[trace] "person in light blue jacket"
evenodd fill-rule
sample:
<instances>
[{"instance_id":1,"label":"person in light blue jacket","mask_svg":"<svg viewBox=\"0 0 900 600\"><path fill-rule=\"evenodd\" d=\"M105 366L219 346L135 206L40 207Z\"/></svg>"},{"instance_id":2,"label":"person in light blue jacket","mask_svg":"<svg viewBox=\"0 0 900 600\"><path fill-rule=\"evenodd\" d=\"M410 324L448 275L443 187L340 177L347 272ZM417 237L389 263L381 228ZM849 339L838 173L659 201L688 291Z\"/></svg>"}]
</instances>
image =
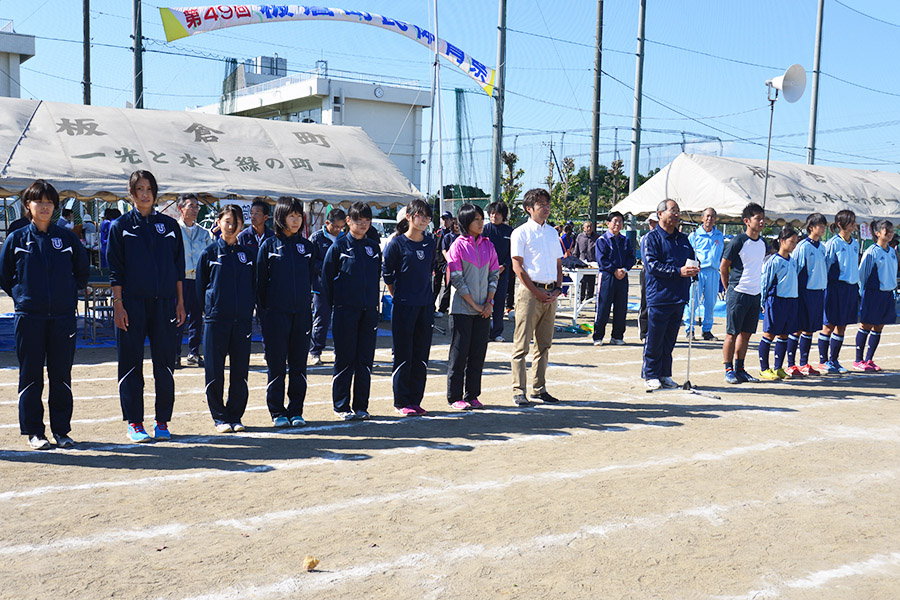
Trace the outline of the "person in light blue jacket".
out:
<instances>
[{"instance_id":1,"label":"person in light blue jacket","mask_svg":"<svg viewBox=\"0 0 900 600\"><path fill-rule=\"evenodd\" d=\"M896 307L893 293L897 285L898 259L896 251L889 245L895 233L893 225L889 220L881 219L873 222L871 228L876 243L866 250L859 267L859 290L862 297L861 324L856 337L856 360L853 365L856 370L867 372L875 372L883 370L873 362L874 355L880 340L880 336L885 324L892 324L896 322ZM863 354L868 339L868 349Z\"/></svg>"},{"instance_id":2,"label":"person in light blue jacket","mask_svg":"<svg viewBox=\"0 0 900 600\"><path fill-rule=\"evenodd\" d=\"M808 363L813 333L822 329L823 321L825 291L827 284L826 247L820 240L826 231L827 219L821 213L812 213L807 218L805 227L808 234L797 246L790 259L796 264L798 273L798 319L799 331L789 336L787 351L787 373L793 378L820 375L819 371ZM796 352L799 348L799 367L795 362Z\"/></svg>"},{"instance_id":3,"label":"person in light blue jacket","mask_svg":"<svg viewBox=\"0 0 900 600\"><path fill-rule=\"evenodd\" d=\"M763 264L761 283L761 293L764 299L764 316L763 333L759 344L760 378L764 380L773 380L784 379L789 377L782 367L787 347L789 334L797 330L798 278L797 264L791 260L791 255L797 244L798 237L796 232L791 226L785 226L781 231L776 241L778 252L768 257ZM774 357L774 368L770 367L769 354L773 341L775 346Z\"/></svg>"},{"instance_id":4,"label":"person in light blue jacket","mask_svg":"<svg viewBox=\"0 0 900 600\"><path fill-rule=\"evenodd\" d=\"M828 283L825 295L824 325L818 341L820 360L819 371L825 374L845 374L850 371L839 364L838 358L843 343L846 326L858 322L859 296L857 287L859 283L859 242L851 236L857 228L855 212L849 210L840 210L830 228L833 233L839 233L826 242L826 263L828 270Z\"/></svg>"},{"instance_id":5,"label":"person in light blue jacket","mask_svg":"<svg viewBox=\"0 0 900 600\"><path fill-rule=\"evenodd\" d=\"M695 315L699 315L699 309L702 295L703 306L702 339L708 341L719 341L712 332L714 321L714 311L719 289L720 279L719 269L725 244L724 234L716 228L717 212L713 207L707 207L702 214L702 226L693 231L687 238L694 249L696 258L700 263L700 272L697 280L692 285L693 302ZM694 324L690 319L690 303L686 308L686 333L689 337L693 336Z\"/></svg>"}]
</instances>

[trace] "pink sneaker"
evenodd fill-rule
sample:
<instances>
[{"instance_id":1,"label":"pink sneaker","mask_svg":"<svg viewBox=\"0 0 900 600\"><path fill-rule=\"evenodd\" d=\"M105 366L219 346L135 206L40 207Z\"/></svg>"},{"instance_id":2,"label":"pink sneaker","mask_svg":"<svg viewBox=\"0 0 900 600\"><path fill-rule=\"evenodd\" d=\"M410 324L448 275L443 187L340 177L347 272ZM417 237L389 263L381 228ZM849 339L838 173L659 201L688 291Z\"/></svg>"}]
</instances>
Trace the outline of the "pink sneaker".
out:
<instances>
[{"instance_id":1,"label":"pink sneaker","mask_svg":"<svg viewBox=\"0 0 900 600\"><path fill-rule=\"evenodd\" d=\"M422 416L427 415L427 411L419 405L413 405L410 407L415 410L418 415Z\"/></svg>"},{"instance_id":2,"label":"pink sneaker","mask_svg":"<svg viewBox=\"0 0 900 600\"><path fill-rule=\"evenodd\" d=\"M873 372L876 370L865 361L855 361L853 364L854 369L858 371L865 372Z\"/></svg>"},{"instance_id":3,"label":"pink sneaker","mask_svg":"<svg viewBox=\"0 0 900 600\"><path fill-rule=\"evenodd\" d=\"M472 409L480 409L484 408L484 404L482 403L476 398L477 399L473 399L470 403Z\"/></svg>"},{"instance_id":4,"label":"pink sneaker","mask_svg":"<svg viewBox=\"0 0 900 600\"><path fill-rule=\"evenodd\" d=\"M470 410L472 407L472 405L462 400L451 403L450 407L459 410Z\"/></svg>"},{"instance_id":5,"label":"pink sneaker","mask_svg":"<svg viewBox=\"0 0 900 600\"><path fill-rule=\"evenodd\" d=\"M407 406L402 408L396 409L395 408L396 412L402 416L416 416L420 413L418 413L413 406Z\"/></svg>"},{"instance_id":6,"label":"pink sneaker","mask_svg":"<svg viewBox=\"0 0 900 600\"><path fill-rule=\"evenodd\" d=\"M872 371L877 372L881 372L883 369L872 361L871 359L865 362L870 367Z\"/></svg>"}]
</instances>

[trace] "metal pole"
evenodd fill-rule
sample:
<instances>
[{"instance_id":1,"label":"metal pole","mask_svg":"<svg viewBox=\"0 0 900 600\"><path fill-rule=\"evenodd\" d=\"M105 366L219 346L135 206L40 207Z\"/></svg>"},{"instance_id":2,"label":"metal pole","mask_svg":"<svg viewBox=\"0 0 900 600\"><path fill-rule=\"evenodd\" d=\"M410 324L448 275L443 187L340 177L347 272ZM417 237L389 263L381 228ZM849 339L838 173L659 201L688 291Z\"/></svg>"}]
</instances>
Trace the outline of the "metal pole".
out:
<instances>
[{"instance_id":1,"label":"metal pole","mask_svg":"<svg viewBox=\"0 0 900 600\"><path fill-rule=\"evenodd\" d=\"M434 63L435 101L437 116L438 156L439 206L438 214L443 214L444 210L444 201L442 155L442 110L439 55L439 42L438 13L437 0L433 0L435 32Z\"/></svg>"},{"instance_id":2,"label":"metal pole","mask_svg":"<svg viewBox=\"0 0 900 600\"><path fill-rule=\"evenodd\" d=\"M592 133L590 158L589 219L592 227L592 231L596 231L596 217L598 206L598 195L599 183L598 179L599 165L600 106L601 92L602 25L603 21L603 0L598 0L596 32L595 65L595 72L593 98Z\"/></svg>"},{"instance_id":3,"label":"metal pole","mask_svg":"<svg viewBox=\"0 0 900 600\"><path fill-rule=\"evenodd\" d=\"M636 190L638 177L641 128L642 75L643 69L646 0L640 0L639 21L637 44L637 53L634 94L635 100L632 133L631 162L631 174L629 182L629 194Z\"/></svg>"},{"instance_id":4,"label":"metal pole","mask_svg":"<svg viewBox=\"0 0 900 600\"><path fill-rule=\"evenodd\" d=\"M134 0L133 5L133 77L134 81L133 100L134 108L138 109L143 108L143 84L142 61L142 41L141 18L141 0Z\"/></svg>"},{"instance_id":5,"label":"metal pole","mask_svg":"<svg viewBox=\"0 0 900 600\"><path fill-rule=\"evenodd\" d=\"M815 159L816 131L817 123L818 82L819 84L820 63L822 32L824 4L824 0L819 0L818 6L817 25L815 43L814 61L811 94L811 102L810 117L808 139L808 150L807 163L813 166Z\"/></svg>"},{"instance_id":6,"label":"metal pole","mask_svg":"<svg viewBox=\"0 0 900 600\"><path fill-rule=\"evenodd\" d=\"M764 182L764 193L762 201L762 208L765 209L766 202L767 186L769 175L769 162L771 146L772 129L774 113L774 107L778 94L776 89L775 98L770 98L770 121L768 137L767 149L766 166Z\"/></svg>"},{"instance_id":7,"label":"metal pole","mask_svg":"<svg viewBox=\"0 0 900 600\"><path fill-rule=\"evenodd\" d=\"M501 197L501 164L503 125L503 117L505 94L506 41L506 28L507 0L500 0L499 5L497 62L498 78L496 87L495 113L492 174L493 178L491 200L496 203Z\"/></svg>"},{"instance_id":8,"label":"metal pole","mask_svg":"<svg viewBox=\"0 0 900 600\"><path fill-rule=\"evenodd\" d=\"M91 85L90 62L90 0L83 0L83 58L84 62L83 71L83 101L85 105L91 105Z\"/></svg>"}]
</instances>

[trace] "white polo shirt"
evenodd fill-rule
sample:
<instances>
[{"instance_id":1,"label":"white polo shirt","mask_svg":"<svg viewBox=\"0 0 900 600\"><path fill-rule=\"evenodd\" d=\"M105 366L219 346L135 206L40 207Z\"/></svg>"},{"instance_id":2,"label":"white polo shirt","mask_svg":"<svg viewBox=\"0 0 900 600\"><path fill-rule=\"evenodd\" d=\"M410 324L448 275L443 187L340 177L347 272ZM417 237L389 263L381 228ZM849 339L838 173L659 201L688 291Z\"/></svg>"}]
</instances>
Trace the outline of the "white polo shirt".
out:
<instances>
[{"instance_id":1,"label":"white polo shirt","mask_svg":"<svg viewBox=\"0 0 900 600\"><path fill-rule=\"evenodd\" d=\"M514 230L511 237L511 256L523 258L523 266L532 281L536 283L555 283L557 279L557 260L563 257L562 246L557 231L547 224L539 225L529 217L528 221Z\"/></svg>"}]
</instances>

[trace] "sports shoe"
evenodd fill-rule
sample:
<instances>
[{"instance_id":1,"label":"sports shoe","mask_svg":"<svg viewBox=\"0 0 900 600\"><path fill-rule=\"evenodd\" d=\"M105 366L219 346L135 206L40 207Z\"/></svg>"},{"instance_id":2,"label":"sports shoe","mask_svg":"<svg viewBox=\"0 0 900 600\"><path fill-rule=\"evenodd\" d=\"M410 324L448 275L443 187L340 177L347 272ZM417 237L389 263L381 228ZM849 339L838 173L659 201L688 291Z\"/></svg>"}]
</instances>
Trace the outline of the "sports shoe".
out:
<instances>
[{"instance_id":1,"label":"sports shoe","mask_svg":"<svg viewBox=\"0 0 900 600\"><path fill-rule=\"evenodd\" d=\"M513 400L513 401L516 406L525 407L530 406L530 402L524 394L515 394Z\"/></svg>"},{"instance_id":2,"label":"sports shoe","mask_svg":"<svg viewBox=\"0 0 900 600\"><path fill-rule=\"evenodd\" d=\"M445 315L443 312L439 311L435 311L433 316L436 318L441 318L445 316Z\"/></svg>"},{"instance_id":3,"label":"sports shoe","mask_svg":"<svg viewBox=\"0 0 900 600\"><path fill-rule=\"evenodd\" d=\"M747 382L754 383L759 381L758 379L752 376L745 370L738 370L740 371L735 371L735 375L741 383Z\"/></svg>"},{"instance_id":4,"label":"sports shoe","mask_svg":"<svg viewBox=\"0 0 900 600\"><path fill-rule=\"evenodd\" d=\"M870 367L866 361L855 361L852 366L855 370L863 372L874 372L874 368Z\"/></svg>"},{"instance_id":5,"label":"sports shoe","mask_svg":"<svg viewBox=\"0 0 900 600\"><path fill-rule=\"evenodd\" d=\"M358 411L354 411L354 413L356 417L356 419L361 420L368 420L370 419L370 415L367 411L363 410L356 410Z\"/></svg>"},{"instance_id":6,"label":"sports shoe","mask_svg":"<svg viewBox=\"0 0 900 600\"><path fill-rule=\"evenodd\" d=\"M288 427L291 424L288 418L284 416L273 417L273 425L278 428Z\"/></svg>"},{"instance_id":7,"label":"sports shoe","mask_svg":"<svg viewBox=\"0 0 900 600\"><path fill-rule=\"evenodd\" d=\"M407 416L418 416L419 413L411 406L406 406L401 408L395 408L395 411L402 416L406 417Z\"/></svg>"},{"instance_id":8,"label":"sports shoe","mask_svg":"<svg viewBox=\"0 0 900 600\"><path fill-rule=\"evenodd\" d=\"M55 434L54 432L53 436L56 442L58 448L70 448L74 447L75 443L73 439L67 435L63 434Z\"/></svg>"},{"instance_id":9,"label":"sports shoe","mask_svg":"<svg viewBox=\"0 0 900 600\"><path fill-rule=\"evenodd\" d=\"M473 407L471 404L463 400L459 400L450 404L450 407L459 410L469 410Z\"/></svg>"},{"instance_id":10,"label":"sports shoe","mask_svg":"<svg viewBox=\"0 0 900 600\"><path fill-rule=\"evenodd\" d=\"M320 355L310 355L311 360L309 364L313 366L317 366L323 364L322 360Z\"/></svg>"},{"instance_id":11,"label":"sports shoe","mask_svg":"<svg viewBox=\"0 0 900 600\"><path fill-rule=\"evenodd\" d=\"M232 423L231 425L234 432L241 432L245 431L245 427L242 423L238 422L236 423Z\"/></svg>"},{"instance_id":12,"label":"sports shoe","mask_svg":"<svg viewBox=\"0 0 900 600\"><path fill-rule=\"evenodd\" d=\"M848 374L850 371L844 367L836 360L835 361L831 361L833 365L837 370L839 374Z\"/></svg>"},{"instance_id":13,"label":"sports shoe","mask_svg":"<svg viewBox=\"0 0 900 600\"><path fill-rule=\"evenodd\" d=\"M662 384L660 380L655 378L646 380L646 386L648 390L658 390L662 388Z\"/></svg>"},{"instance_id":14,"label":"sports shoe","mask_svg":"<svg viewBox=\"0 0 900 600\"><path fill-rule=\"evenodd\" d=\"M534 400L540 400L544 403L557 403L560 401L554 397L545 390L537 394L532 393L530 398Z\"/></svg>"},{"instance_id":15,"label":"sports shoe","mask_svg":"<svg viewBox=\"0 0 900 600\"><path fill-rule=\"evenodd\" d=\"M128 423L127 436L131 442L142 443L151 441L152 439L144 428L143 423Z\"/></svg>"},{"instance_id":16,"label":"sports shoe","mask_svg":"<svg viewBox=\"0 0 900 600\"><path fill-rule=\"evenodd\" d=\"M50 442L46 438L42 436L34 435L36 436L30 436L28 442L31 449L36 450L46 450L51 448Z\"/></svg>"},{"instance_id":17,"label":"sports shoe","mask_svg":"<svg viewBox=\"0 0 900 600\"><path fill-rule=\"evenodd\" d=\"M698 339L692 331L687 331L685 337L686 340L695 341Z\"/></svg>"},{"instance_id":18,"label":"sports shoe","mask_svg":"<svg viewBox=\"0 0 900 600\"><path fill-rule=\"evenodd\" d=\"M176 357L175 362L175 368L178 369L182 368L182 362L181 357L180 355Z\"/></svg>"},{"instance_id":19,"label":"sports shoe","mask_svg":"<svg viewBox=\"0 0 900 600\"><path fill-rule=\"evenodd\" d=\"M660 377L660 382L663 388L668 389L674 389L680 387L678 383L674 381L672 377Z\"/></svg>"},{"instance_id":20,"label":"sports shoe","mask_svg":"<svg viewBox=\"0 0 900 600\"><path fill-rule=\"evenodd\" d=\"M623 339L610 338L610 344L613 345L620 346L625 345L625 343Z\"/></svg>"},{"instance_id":21,"label":"sports shoe","mask_svg":"<svg viewBox=\"0 0 900 600\"><path fill-rule=\"evenodd\" d=\"M215 426L216 431L219 433L232 433L234 430L232 425L227 423L217 423Z\"/></svg>"},{"instance_id":22,"label":"sports shoe","mask_svg":"<svg viewBox=\"0 0 900 600\"><path fill-rule=\"evenodd\" d=\"M870 359L865 362L873 369L874 372L881 372L883 369L879 366L873 362L874 361Z\"/></svg>"},{"instance_id":23,"label":"sports shoe","mask_svg":"<svg viewBox=\"0 0 900 600\"><path fill-rule=\"evenodd\" d=\"M802 378L806 375L800 367L796 365L791 365L785 370L788 376L793 379L797 379Z\"/></svg>"},{"instance_id":24,"label":"sports shoe","mask_svg":"<svg viewBox=\"0 0 900 600\"><path fill-rule=\"evenodd\" d=\"M334 413L336 417L340 420L347 421L351 421L357 418L356 414L352 412L343 412L335 411Z\"/></svg>"},{"instance_id":25,"label":"sports shoe","mask_svg":"<svg viewBox=\"0 0 900 600\"><path fill-rule=\"evenodd\" d=\"M733 370L730 369L725 371L725 376L724 378L726 383L731 384L737 384L742 383L737 377Z\"/></svg>"},{"instance_id":26,"label":"sports shoe","mask_svg":"<svg viewBox=\"0 0 900 600\"><path fill-rule=\"evenodd\" d=\"M759 378L763 380L776 380L780 379L779 377L773 369L770 368L765 370L761 370Z\"/></svg>"},{"instance_id":27,"label":"sports shoe","mask_svg":"<svg viewBox=\"0 0 900 600\"><path fill-rule=\"evenodd\" d=\"M604 343L603 339L599 339L597 340L593 340L593 345L596 346L603 346L604 344Z\"/></svg>"},{"instance_id":28,"label":"sports shoe","mask_svg":"<svg viewBox=\"0 0 900 600\"><path fill-rule=\"evenodd\" d=\"M804 376L818 376L822 374L810 364L807 364L800 367L800 370Z\"/></svg>"},{"instance_id":29,"label":"sports shoe","mask_svg":"<svg viewBox=\"0 0 900 600\"><path fill-rule=\"evenodd\" d=\"M202 358L198 355L193 354L189 354L184 361L187 366L204 366L202 362Z\"/></svg>"},{"instance_id":30,"label":"sports shoe","mask_svg":"<svg viewBox=\"0 0 900 600\"><path fill-rule=\"evenodd\" d=\"M515 316L515 310L513 309L509 309L507 312L507 317L511 320L513 320Z\"/></svg>"},{"instance_id":31,"label":"sports shoe","mask_svg":"<svg viewBox=\"0 0 900 600\"><path fill-rule=\"evenodd\" d=\"M171 435L168 428L167 422L157 421L156 420L154 428L154 439L161 440L171 440Z\"/></svg>"},{"instance_id":32,"label":"sports shoe","mask_svg":"<svg viewBox=\"0 0 900 600\"><path fill-rule=\"evenodd\" d=\"M503 337L501 336L495 336L492 341L495 342L501 343L505 341Z\"/></svg>"},{"instance_id":33,"label":"sports shoe","mask_svg":"<svg viewBox=\"0 0 900 600\"><path fill-rule=\"evenodd\" d=\"M775 374L777 375L779 379L786 379L790 378L790 376L783 368L779 368L775 370Z\"/></svg>"},{"instance_id":34,"label":"sports shoe","mask_svg":"<svg viewBox=\"0 0 900 600\"><path fill-rule=\"evenodd\" d=\"M419 405L412 405L412 408L416 411L418 415L423 416L427 415L427 411Z\"/></svg>"},{"instance_id":35,"label":"sports shoe","mask_svg":"<svg viewBox=\"0 0 900 600\"><path fill-rule=\"evenodd\" d=\"M290 418L290 425L293 427L301 427L306 425L306 421L300 416L295 416Z\"/></svg>"},{"instance_id":36,"label":"sports shoe","mask_svg":"<svg viewBox=\"0 0 900 600\"><path fill-rule=\"evenodd\" d=\"M835 375L841 372L835 367L831 361L827 361L829 362L819 364L818 369L821 374L828 375Z\"/></svg>"},{"instance_id":37,"label":"sports shoe","mask_svg":"<svg viewBox=\"0 0 900 600\"><path fill-rule=\"evenodd\" d=\"M710 331L704 331L702 334L702 339L705 341L712 341L717 342L720 340Z\"/></svg>"},{"instance_id":38,"label":"sports shoe","mask_svg":"<svg viewBox=\"0 0 900 600\"><path fill-rule=\"evenodd\" d=\"M475 398L469 402L471 406L471 408L476 409L482 409L484 408L484 404L480 402L477 398Z\"/></svg>"}]
</instances>

